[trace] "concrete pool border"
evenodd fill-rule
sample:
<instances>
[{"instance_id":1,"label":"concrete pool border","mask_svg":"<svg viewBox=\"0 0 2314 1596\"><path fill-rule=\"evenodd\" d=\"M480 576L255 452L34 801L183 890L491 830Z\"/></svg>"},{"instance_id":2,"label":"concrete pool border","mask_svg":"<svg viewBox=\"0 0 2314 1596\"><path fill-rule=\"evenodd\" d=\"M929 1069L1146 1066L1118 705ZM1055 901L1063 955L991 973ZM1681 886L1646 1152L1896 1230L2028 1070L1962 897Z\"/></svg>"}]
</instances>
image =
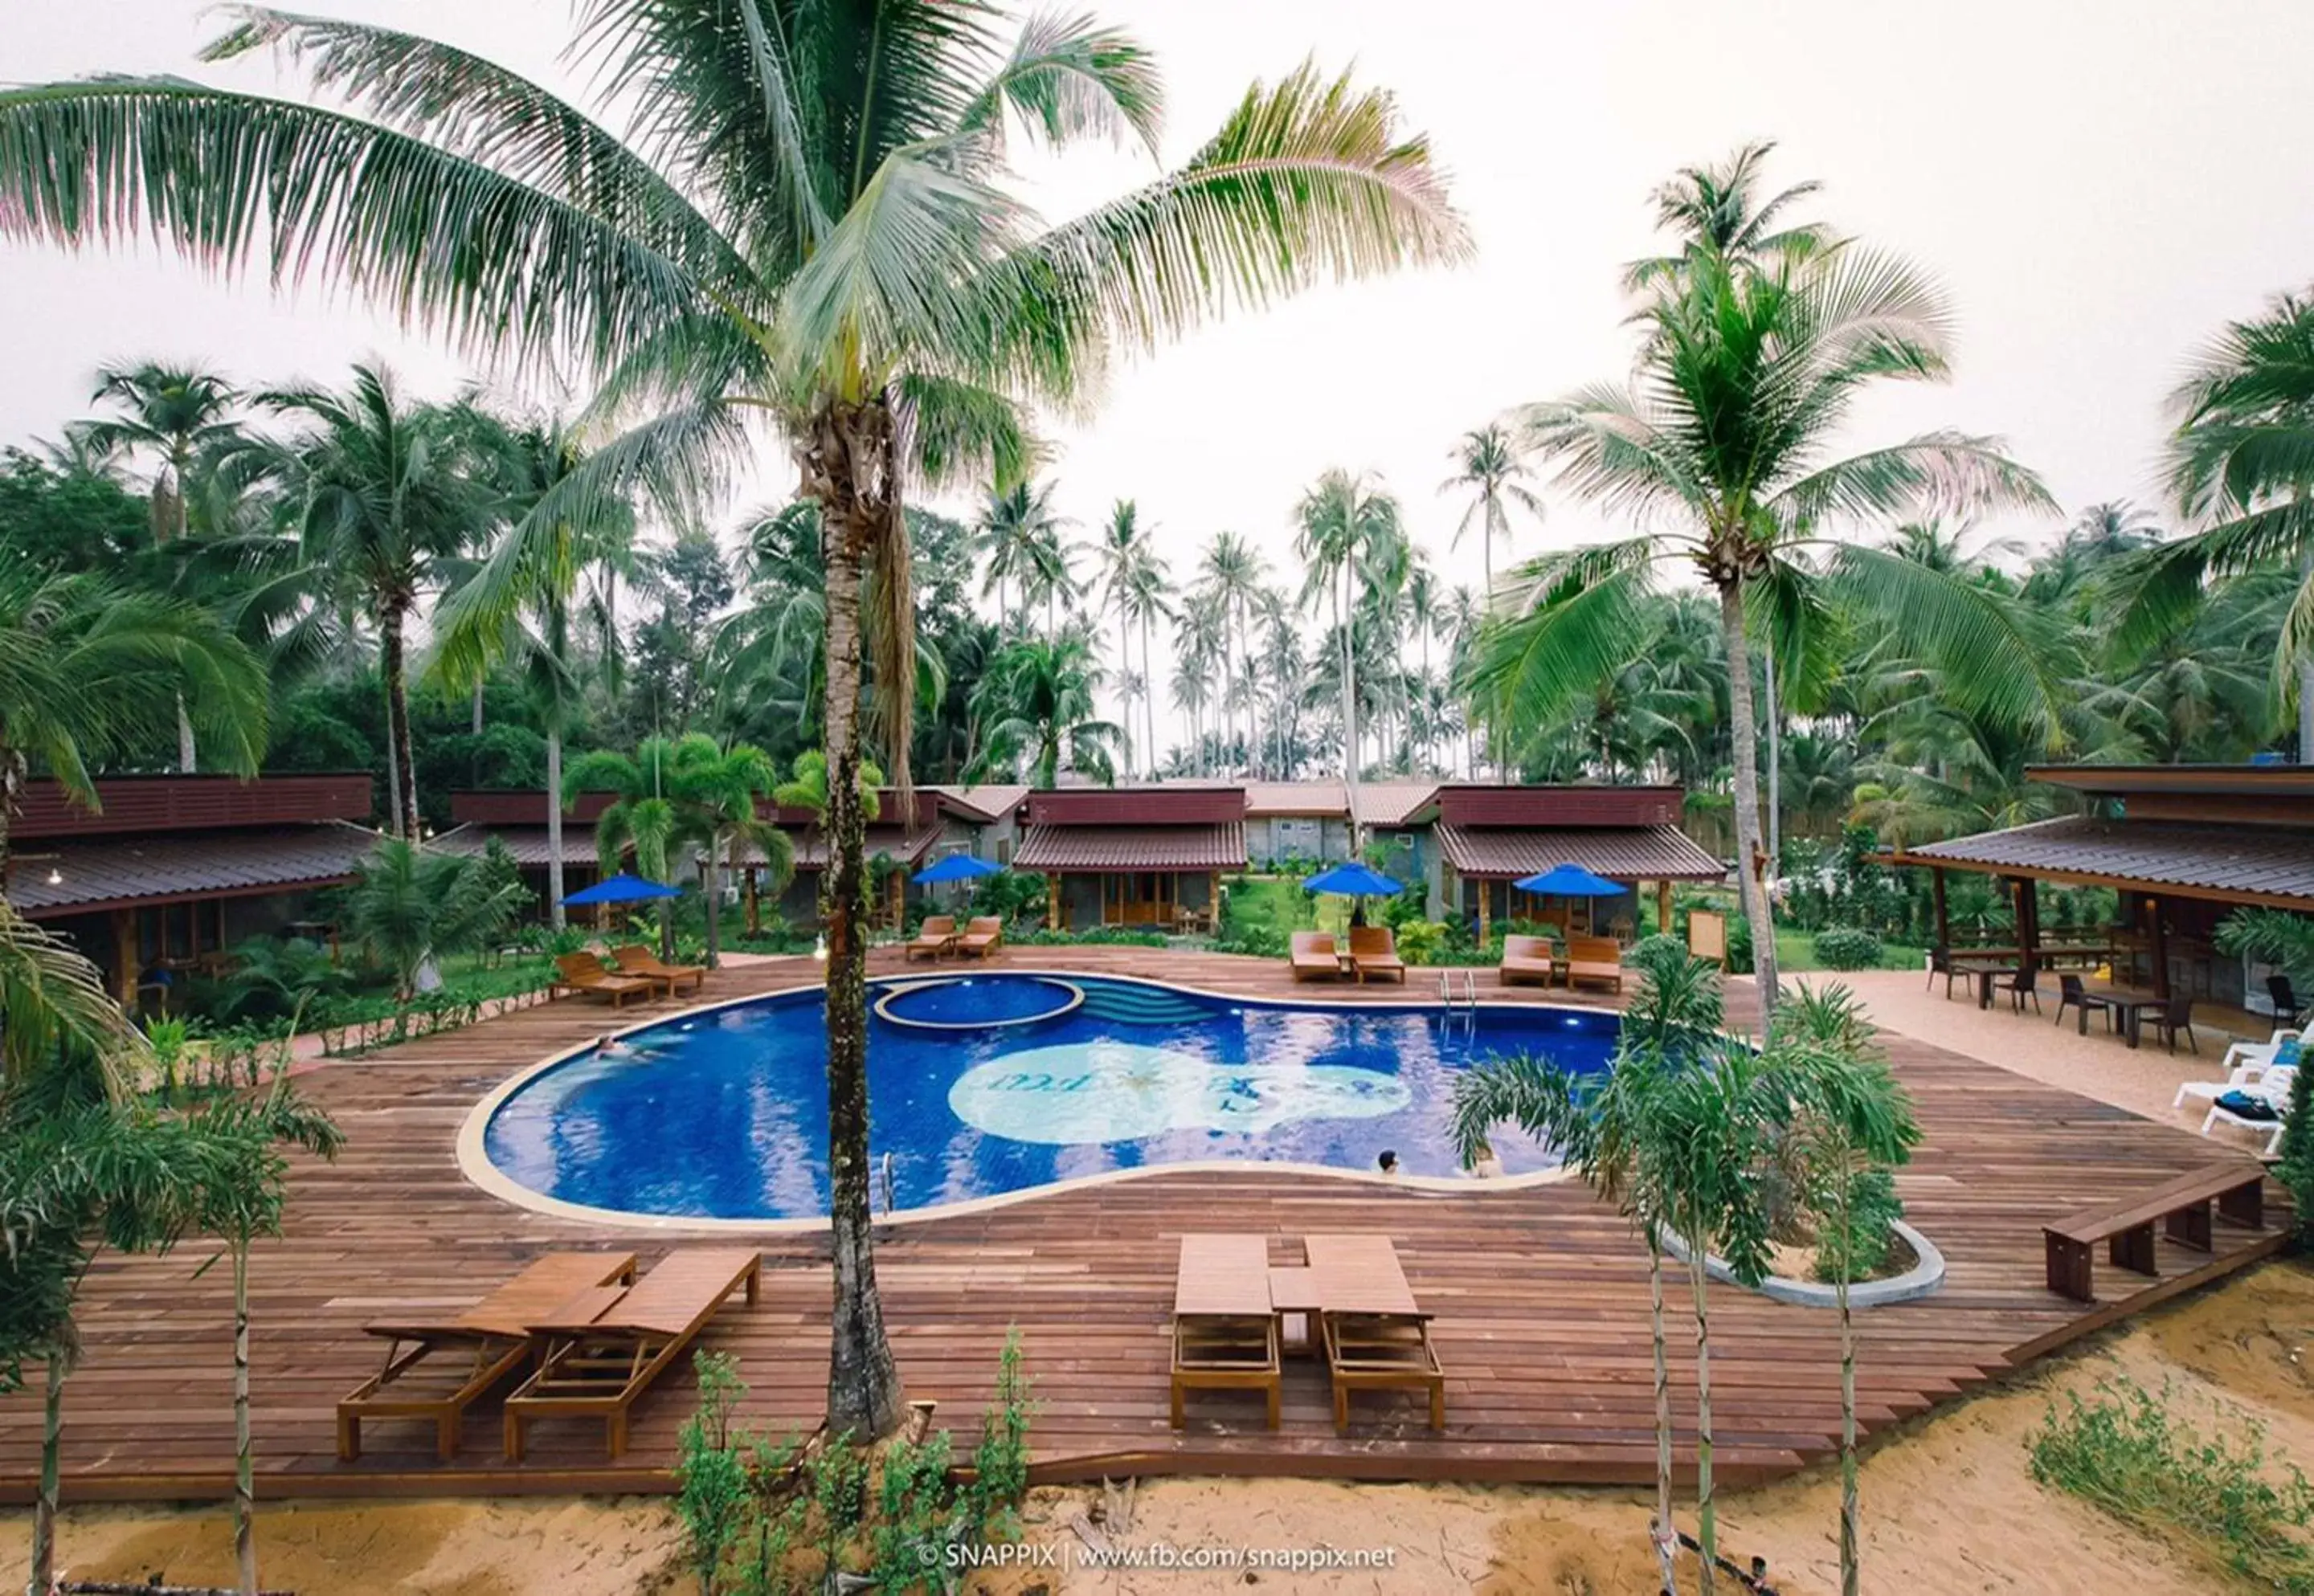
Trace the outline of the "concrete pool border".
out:
<instances>
[{"instance_id":1,"label":"concrete pool border","mask_svg":"<svg viewBox=\"0 0 2314 1596\"><path fill-rule=\"evenodd\" d=\"M894 980L870 1007L877 1017L897 1027L937 1033L950 1033L985 1029L1006 1029L1036 1025L1071 1015L1083 1005L1086 993L1078 983L1007 970L987 973L998 975L1022 974L1060 987L1068 994L1066 1001L1055 1007L1034 1014L980 1020L955 1021L923 1020L896 1013L890 1006L912 992L968 982L982 977L958 974Z\"/></svg>"},{"instance_id":2,"label":"concrete pool border","mask_svg":"<svg viewBox=\"0 0 2314 1596\"><path fill-rule=\"evenodd\" d=\"M648 1214L573 1203L540 1193L516 1181L492 1164L486 1151L487 1128L500 1107L532 1081L613 1040L666 1027L682 1028L723 1010L826 992L824 981L770 992L737 996L627 1024L516 1071L481 1097L458 1127L455 1155L461 1173L471 1185L510 1205L569 1221L643 1232L704 1232L737 1235L810 1235L828 1230L829 1218L732 1218ZM992 1212L1059 1193L1170 1175L1205 1173L1241 1175L1250 1170L1306 1176L1430 1195L1523 1191L1562 1183L1574 1177L1566 1167L1504 1177L1392 1176L1327 1165L1249 1160L1201 1160L1107 1171L1047 1182L1012 1192L877 1214L877 1227L921 1223ZM1437 1010L1444 1005L1417 1001L1367 1001L1346 1010L1311 1000L1258 998L1135 975L1103 973L1094 978L1200 997L1239 1007L1344 1012ZM1477 1004L1475 1009L1530 1015L1538 1010L1589 1017L1613 1010L1520 1002ZM990 974L1028 975L1070 983L1086 979L1086 971L1008 966ZM900 984L906 977L879 977L871 984Z\"/></svg>"}]
</instances>

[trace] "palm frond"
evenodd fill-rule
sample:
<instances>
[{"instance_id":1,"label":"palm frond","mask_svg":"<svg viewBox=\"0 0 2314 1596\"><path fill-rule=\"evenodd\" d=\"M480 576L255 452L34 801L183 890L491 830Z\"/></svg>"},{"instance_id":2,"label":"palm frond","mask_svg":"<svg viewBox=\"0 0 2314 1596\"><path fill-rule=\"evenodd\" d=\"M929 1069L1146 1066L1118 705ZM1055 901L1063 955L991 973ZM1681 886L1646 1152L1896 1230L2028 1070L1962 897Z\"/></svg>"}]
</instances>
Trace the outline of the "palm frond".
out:
<instances>
[{"instance_id":1,"label":"palm frond","mask_svg":"<svg viewBox=\"0 0 2314 1596\"><path fill-rule=\"evenodd\" d=\"M1830 577L1839 589L1885 621L1911 653L1930 662L1939 672L1940 692L1955 705L2010 728L2036 731L2053 746L2062 745L2071 690L2054 666L2059 655L2034 612L2011 598L1971 580L1867 545L1841 544L1828 555Z\"/></svg>"},{"instance_id":2,"label":"palm frond","mask_svg":"<svg viewBox=\"0 0 2314 1596\"><path fill-rule=\"evenodd\" d=\"M963 131L999 131L1007 110L1057 147L1082 137L1136 138L1154 156L1162 130L1163 88L1153 57L1129 33L1101 25L1090 16L1053 13L1033 15L1023 24L1008 58L967 108L958 124Z\"/></svg>"}]
</instances>

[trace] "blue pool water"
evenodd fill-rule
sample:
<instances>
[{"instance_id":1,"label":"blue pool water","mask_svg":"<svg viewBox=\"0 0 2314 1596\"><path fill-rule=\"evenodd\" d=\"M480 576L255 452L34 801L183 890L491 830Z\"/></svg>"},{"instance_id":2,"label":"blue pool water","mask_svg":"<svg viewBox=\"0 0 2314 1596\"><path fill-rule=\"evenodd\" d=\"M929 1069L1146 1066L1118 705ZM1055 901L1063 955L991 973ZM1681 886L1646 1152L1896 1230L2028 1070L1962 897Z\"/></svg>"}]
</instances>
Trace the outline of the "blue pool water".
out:
<instances>
[{"instance_id":1,"label":"blue pool water","mask_svg":"<svg viewBox=\"0 0 2314 1596\"><path fill-rule=\"evenodd\" d=\"M1528 1006L1464 1012L1240 1002L1153 985L1094 978L994 974L870 985L870 1007L888 996L903 1018L965 1029L926 1029L870 1015L871 1154L890 1159L896 1206L918 1209L1121 1169L1214 1159L1295 1161L1371 1171L1385 1148L1413 1175L1451 1176L1458 1170L1448 1132L1453 1079L1474 1059L1523 1050L1547 1054L1569 1069L1602 1069L1616 1041L1613 1014ZM652 1214L746 1218L809 1218L827 1212L823 995L809 990L638 1030L609 1050L594 1049L530 1080L497 1108L485 1130L485 1151L497 1169L528 1188L573 1204ZM1552 1150L1507 1131L1493 1143L1508 1174L1555 1168ZM1069 1003L1076 989L1083 1001L1054 1018L1020 1019Z\"/></svg>"}]
</instances>

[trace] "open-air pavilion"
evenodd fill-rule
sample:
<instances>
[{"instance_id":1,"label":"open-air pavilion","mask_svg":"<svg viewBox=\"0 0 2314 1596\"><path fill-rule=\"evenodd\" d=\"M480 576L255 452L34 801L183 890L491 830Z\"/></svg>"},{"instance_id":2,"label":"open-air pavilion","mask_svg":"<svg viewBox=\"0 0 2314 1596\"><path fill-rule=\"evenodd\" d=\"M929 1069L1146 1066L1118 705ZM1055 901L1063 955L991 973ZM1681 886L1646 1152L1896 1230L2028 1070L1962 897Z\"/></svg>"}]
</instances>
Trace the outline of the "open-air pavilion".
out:
<instances>
[{"instance_id":1,"label":"open-air pavilion","mask_svg":"<svg viewBox=\"0 0 2314 1596\"><path fill-rule=\"evenodd\" d=\"M2080 766L2035 767L2029 776L2080 795L2082 813L1994 832L1897 850L1891 862L1930 869L1936 919L1934 956L1975 983L1983 1003L2007 980L2029 983L2045 971L2111 969L2112 980L2102 994L2148 1010L2181 996L2219 1025L2252 1030L2273 1014L2266 972L2218 951L2212 939L2219 923L2239 906L2314 913L2314 771L2302 766ZM2014 935L1984 943L1956 936L1949 920L1946 875L1954 869L1989 874L2000 880L2014 907ZM2113 887L2119 895L2118 913L2109 925L2051 936L2043 925L2037 885Z\"/></svg>"}]
</instances>

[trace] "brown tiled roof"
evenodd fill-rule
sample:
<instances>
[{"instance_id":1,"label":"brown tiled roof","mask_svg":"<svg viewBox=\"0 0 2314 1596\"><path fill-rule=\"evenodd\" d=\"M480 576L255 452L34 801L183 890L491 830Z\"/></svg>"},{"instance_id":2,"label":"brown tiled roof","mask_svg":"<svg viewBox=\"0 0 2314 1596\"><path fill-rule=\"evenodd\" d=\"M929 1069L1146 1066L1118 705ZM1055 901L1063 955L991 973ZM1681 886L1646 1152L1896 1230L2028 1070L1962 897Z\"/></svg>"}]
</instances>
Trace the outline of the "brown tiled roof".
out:
<instances>
[{"instance_id":1,"label":"brown tiled roof","mask_svg":"<svg viewBox=\"0 0 2314 1596\"><path fill-rule=\"evenodd\" d=\"M503 843L518 865L543 868L552 859L546 828L474 824L461 825L433 838L428 846L443 851L473 854L482 853L492 837ZM562 855L564 862L592 865L597 862L596 830L592 825L572 823L562 828Z\"/></svg>"},{"instance_id":2,"label":"brown tiled roof","mask_svg":"<svg viewBox=\"0 0 2314 1596\"><path fill-rule=\"evenodd\" d=\"M1353 793L1358 823L1369 826L1396 827L1405 824L1409 818L1426 805L1439 789L1437 780L1391 780L1357 783Z\"/></svg>"},{"instance_id":3,"label":"brown tiled roof","mask_svg":"<svg viewBox=\"0 0 2314 1596\"><path fill-rule=\"evenodd\" d=\"M1246 785L1246 812L1249 817L1277 816L1347 816L1348 804L1345 784L1338 780L1278 782L1250 782Z\"/></svg>"},{"instance_id":4,"label":"brown tiled roof","mask_svg":"<svg viewBox=\"0 0 2314 1596\"><path fill-rule=\"evenodd\" d=\"M871 860L882 853L912 867L935 845L941 834L937 828L928 828L911 833L898 826L870 825L865 832L865 856ZM826 869L828 857L828 837L825 830L815 828L808 832L790 832L797 871L817 871ZM753 847L740 849L739 858L741 864L761 864L764 860L761 851Z\"/></svg>"},{"instance_id":5,"label":"brown tiled roof","mask_svg":"<svg viewBox=\"0 0 2314 1596\"><path fill-rule=\"evenodd\" d=\"M251 895L341 883L351 878L354 865L380 841L378 833L348 823L330 822L304 826L162 837L58 842L23 848L9 860L4 895L21 913L35 918L144 904Z\"/></svg>"},{"instance_id":6,"label":"brown tiled roof","mask_svg":"<svg viewBox=\"0 0 2314 1596\"><path fill-rule=\"evenodd\" d=\"M1462 827L1441 823L1435 828L1444 859L1461 874L1475 877L1515 879L1547 870L1561 863L1574 863L1603 877L1623 881L1674 879L1718 880L1727 873L1724 865L1674 826L1570 828Z\"/></svg>"},{"instance_id":7,"label":"brown tiled roof","mask_svg":"<svg viewBox=\"0 0 2314 1596\"><path fill-rule=\"evenodd\" d=\"M2177 888L2224 900L2293 899L2314 904L2314 831L2257 826L2220 827L2068 817L1906 849L1902 860L2057 876L2095 877Z\"/></svg>"},{"instance_id":8,"label":"brown tiled roof","mask_svg":"<svg viewBox=\"0 0 2314 1596\"><path fill-rule=\"evenodd\" d=\"M1017 868L1032 870L1116 871L1146 869L1239 869L1248 863L1243 822L1225 822L1202 824L1160 825L1030 825L1013 860Z\"/></svg>"}]
</instances>

